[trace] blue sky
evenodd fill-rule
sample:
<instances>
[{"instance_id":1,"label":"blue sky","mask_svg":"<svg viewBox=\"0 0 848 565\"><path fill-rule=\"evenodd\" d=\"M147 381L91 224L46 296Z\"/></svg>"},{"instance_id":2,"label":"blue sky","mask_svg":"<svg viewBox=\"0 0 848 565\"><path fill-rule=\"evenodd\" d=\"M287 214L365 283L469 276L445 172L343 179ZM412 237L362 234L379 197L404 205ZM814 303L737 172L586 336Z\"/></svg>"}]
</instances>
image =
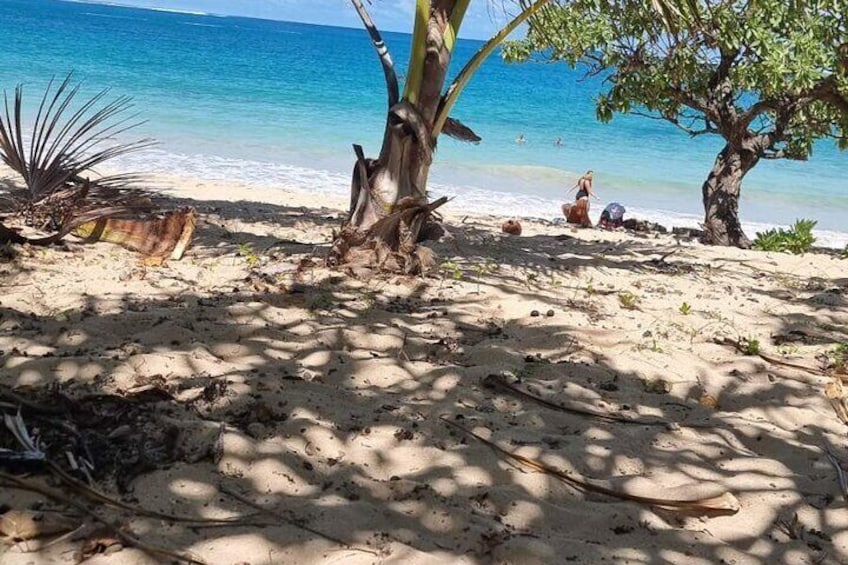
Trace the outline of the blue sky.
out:
<instances>
[{"instance_id":1,"label":"blue sky","mask_svg":"<svg viewBox=\"0 0 848 565\"><path fill-rule=\"evenodd\" d=\"M349 0L109 0L102 3L151 8L160 8L262 18L351 27L357 27L361 25ZM483 39L490 37L505 21L504 6L510 4L501 0L473 0L471 4L461 31L460 37ZM385 31L399 31L412 33L412 15L416 0L373 0L370 6L366 0L365 4L379 28Z\"/></svg>"}]
</instances>

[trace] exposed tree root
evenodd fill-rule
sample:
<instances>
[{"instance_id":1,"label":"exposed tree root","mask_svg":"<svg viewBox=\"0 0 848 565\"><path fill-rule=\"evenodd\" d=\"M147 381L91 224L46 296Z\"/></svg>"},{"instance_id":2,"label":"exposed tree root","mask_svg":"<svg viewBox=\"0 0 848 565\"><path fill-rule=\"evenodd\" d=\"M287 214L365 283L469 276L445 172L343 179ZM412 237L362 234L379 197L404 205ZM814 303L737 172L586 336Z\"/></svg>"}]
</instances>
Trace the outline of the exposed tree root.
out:
<instances>
[{"instance_id":1,"label":"exposed tree root","mask_svg":"<svg viewBox=\"0 0 848 565\"><path fill-rule=\"evenodd\" d=\"M427 273L436 266L436 255L432 250L419 244L424 226L433 211L447 202L449 198L443 197L431 203L411 197L401 199L395 206L392 213L378 221L367 230L361 231L346 225L335 239L328 261L331 266L341 266L356 275L364 275L371 271L389 272L413 275Z\"/></svg>"}]
</instances>

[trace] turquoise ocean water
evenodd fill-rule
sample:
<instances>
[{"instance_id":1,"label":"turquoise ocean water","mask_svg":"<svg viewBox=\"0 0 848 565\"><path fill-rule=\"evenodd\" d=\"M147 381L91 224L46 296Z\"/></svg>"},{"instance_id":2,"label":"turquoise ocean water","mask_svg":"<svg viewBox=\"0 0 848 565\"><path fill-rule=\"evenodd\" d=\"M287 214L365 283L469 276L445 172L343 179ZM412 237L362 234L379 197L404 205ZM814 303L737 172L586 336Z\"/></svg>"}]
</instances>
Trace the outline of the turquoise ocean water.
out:
<instances>
[{"instance_id":1,"label":"turquoise ocean water","mask_svg":"<svg viewBox=\"0 0 848 565\"><path fill-rule=\"evenodd\" d=\"M380 65L363 30L49 0L0 0L0 32L5 41L0 53L0 87L10 92L22 81L34 105L48 80L74 70L89 92L110 86L115 94L130 94L146 123L138 132L161 141L155 150L126 158L121 167L142 172L176 174L213 179L237 179L259 187L298 187L320 193L347 194L353 160L350 143L361 143L370 156L378 152L384 123L385 91ZM695 226L702 218L700 187L721 145L721 139L691 138L667 123L619 115L608 125L595 121L593 99L599 83L563 66L546 64L507 65L493 55L470 83L453 114L483 137L481 145L467 145L442 136L431 176L431 192L455 196L453 209L552 218L557 217L564 192L585 169L594 169L596 190L604 202L619 201L633 214L669 225ZM769 225L787 225L799 217L817 218L821 242L839 247L848 243L848 155L822 142L809 162L767 161L758 166L745 180L740 214L750 233ZM386 33L385 38L402 76L408 57L409 35ZM459 41L451 76L480 47L481 41ZM524 134L527 143L515 144L516 136Z\"/></svg>"}]
</instances>

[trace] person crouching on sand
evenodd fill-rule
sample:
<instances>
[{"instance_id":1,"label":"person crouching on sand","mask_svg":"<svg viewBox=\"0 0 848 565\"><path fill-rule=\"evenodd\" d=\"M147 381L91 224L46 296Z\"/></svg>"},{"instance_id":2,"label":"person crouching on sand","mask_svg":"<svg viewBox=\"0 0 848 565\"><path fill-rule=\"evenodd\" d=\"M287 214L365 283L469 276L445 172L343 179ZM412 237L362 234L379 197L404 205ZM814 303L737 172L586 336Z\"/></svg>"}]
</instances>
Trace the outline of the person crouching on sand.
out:
<instances>
[{"instance_id":1,"label":"person crouching on sand","mask_svg":"<svg viewBox=\"0 0 848 565\"><path fill-rule=\"evenodd\" d=\"M576 224L582 227L593 227L592 223L588 215L588 198L582 198L573 203L564 203L562 206L562 212L566 219L567 223Z\"/></svg>"}]
</instances>

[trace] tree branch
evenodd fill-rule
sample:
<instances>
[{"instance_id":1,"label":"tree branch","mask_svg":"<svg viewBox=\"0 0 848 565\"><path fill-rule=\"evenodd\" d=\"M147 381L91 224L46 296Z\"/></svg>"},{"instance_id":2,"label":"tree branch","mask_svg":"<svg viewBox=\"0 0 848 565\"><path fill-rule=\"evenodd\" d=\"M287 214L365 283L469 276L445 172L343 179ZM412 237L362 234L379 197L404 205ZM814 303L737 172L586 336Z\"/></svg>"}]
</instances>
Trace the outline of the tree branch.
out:
<instances>
[{"instance_id":1,"label":"tree branch","mask_svg":"<svg viewBox=\"0 0 848 565\"><path fill-rule=\"evenodd\" d=\"M770 100L760 100L754 104L746 111L745 111L741 117L742 125L747 129L754 120L765 112L778 110L774 101Z\"/></svg>"},{"instance_id":2,"label":"tree branch","mask_svg":"<svg viewBox=\"0 0 848 565\"><path fill-rule=\"evenodd\" d=\"M685 132L691 137L695 137L706 134L712 134L721 133L717 129L711 126L707 120L705 126L703 129L696 129L682 124L676 117L668 117L660 115L652 114L636 111L629 112L633 115L655 120L667 121L679 129ZM696 118L692 117L689 117L693 123Z\"/></svg>"}]
</instances>

